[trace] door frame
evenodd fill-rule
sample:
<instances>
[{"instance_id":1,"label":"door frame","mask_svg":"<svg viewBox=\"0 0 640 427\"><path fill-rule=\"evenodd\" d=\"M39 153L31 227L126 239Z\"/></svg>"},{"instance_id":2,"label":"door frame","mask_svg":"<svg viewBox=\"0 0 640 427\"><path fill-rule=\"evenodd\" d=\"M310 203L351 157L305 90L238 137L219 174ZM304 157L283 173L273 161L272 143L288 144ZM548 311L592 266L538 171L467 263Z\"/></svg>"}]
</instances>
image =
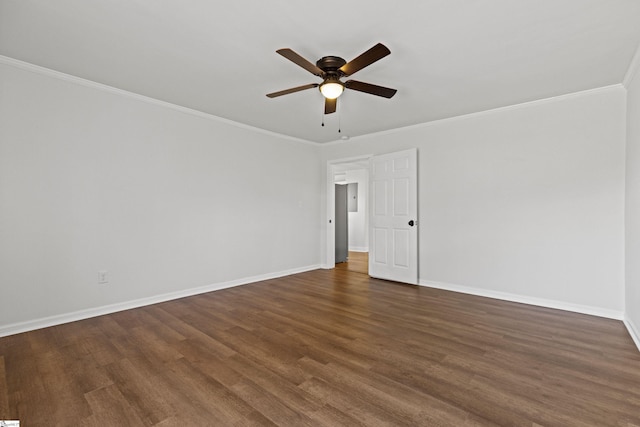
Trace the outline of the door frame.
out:
<instances>
[{"instance_id":1,"label":"door frame","mask_svg":"<svg viewBox=\"0 0 640 427\"><path fill-rule=\"evenodd\" d=\"M326 251L325 256L326 262L324 268L329 269L335 268L335 199L334 176L336 169L338 165L364 161L369 161L373 154L368 154L353 157L336 159L327 161L326 180L326 210L325 214L326 234ZM366 195L368 201L369 194ZM366 214L369 215L368 208ZM367 171L369 169L367 165Z\"/></svg>"}]
</instances>

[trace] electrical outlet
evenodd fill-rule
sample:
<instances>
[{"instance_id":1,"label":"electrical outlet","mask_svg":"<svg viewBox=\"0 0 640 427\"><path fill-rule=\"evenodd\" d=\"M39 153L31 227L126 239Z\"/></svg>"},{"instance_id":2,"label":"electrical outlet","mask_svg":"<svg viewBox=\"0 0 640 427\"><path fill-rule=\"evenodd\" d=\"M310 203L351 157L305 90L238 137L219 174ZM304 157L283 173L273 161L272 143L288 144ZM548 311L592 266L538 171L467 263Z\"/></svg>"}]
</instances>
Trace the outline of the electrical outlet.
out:
<instances>
[{"instance_id":1,"label":"electrical outlet","mask_svg":"<svg viewBox=\"0 0 640 427\"><path fill-rule=\"evenodd\" d=\"M108 283L108 272L105 270L100 270L102 271L98 271L98 284L104 284Z\"/></svg>"}]
</instances>

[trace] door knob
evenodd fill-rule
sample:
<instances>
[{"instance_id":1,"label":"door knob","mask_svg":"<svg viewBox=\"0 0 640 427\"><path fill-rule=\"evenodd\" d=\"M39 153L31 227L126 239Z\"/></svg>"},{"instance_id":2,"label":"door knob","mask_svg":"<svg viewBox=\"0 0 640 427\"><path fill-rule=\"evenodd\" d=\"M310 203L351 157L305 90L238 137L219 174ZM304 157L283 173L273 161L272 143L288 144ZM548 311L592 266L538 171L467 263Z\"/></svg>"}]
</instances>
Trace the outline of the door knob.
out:
<instances>
[{"instance_id":1,"label":"door knob","mask_svg":"<svg viewBox=\"0 0 640 427\"><path fill-rule=\"evenodd\" d=\"M410 220L408 223L408 225L413 227L415 223L414 220Z\"/></svg>"}]
</instances>

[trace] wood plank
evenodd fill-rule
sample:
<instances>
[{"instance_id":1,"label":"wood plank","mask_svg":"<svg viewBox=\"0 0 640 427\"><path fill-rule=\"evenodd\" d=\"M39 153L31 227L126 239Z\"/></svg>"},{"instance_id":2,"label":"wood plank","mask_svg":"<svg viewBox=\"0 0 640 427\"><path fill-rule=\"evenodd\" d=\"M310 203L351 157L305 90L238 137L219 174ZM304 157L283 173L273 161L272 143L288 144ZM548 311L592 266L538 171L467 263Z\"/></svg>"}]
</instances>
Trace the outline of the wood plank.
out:
<instances>
[{"instance_id":1,"label":"wood plank","mask_svg":"<svg viewBox=\"0 0 640 427\"><path fill-rule=\"evenodd\" d=\"M369 425L417 425L640 426L640 354L620 321L373 279L366 275L338 265L335 270L319 270L242 286L7 337L0 338L0 419L20 419L24 425L131 425L160 426L189 425L269 426L278 425L348 426Z\"/></svg>"},{"instance_id":2,"label":"wood plank","mask_svg":"<svg viewBox=\"0 0 640 427\"><path fill-rule=\"evenodd\" d=\"M359 252L349 251L347 261L345 262L336 264L337 269L347 270L351 272L355 272L364 274L368 274L368 252Z\"/></svg>"},{"instance_id":3,"label":"wood plank","mask_svg":"<svg viewBox=\"0 0 640 427\"><path fill-rule=\"evenodd\" d=\"M0 414L4 414L9 417L10 413L9 404L8 387L6 379L6 372L4 356L0 356ZM7 417L3 419L8 419Z\"/></svg>"}]
</instances>

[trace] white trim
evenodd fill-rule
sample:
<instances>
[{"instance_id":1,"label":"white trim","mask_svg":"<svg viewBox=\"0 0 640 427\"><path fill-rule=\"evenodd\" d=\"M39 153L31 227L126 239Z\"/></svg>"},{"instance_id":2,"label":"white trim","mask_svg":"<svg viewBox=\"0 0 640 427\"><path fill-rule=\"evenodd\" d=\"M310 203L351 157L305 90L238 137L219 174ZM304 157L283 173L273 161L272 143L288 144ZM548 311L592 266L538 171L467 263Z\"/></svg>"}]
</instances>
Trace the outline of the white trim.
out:
<instances>
[{"instance_id":1,"label":"white trim","mask_svg":"<svg viewBox=\"0 0 640 427\"><path fill-rule=\"evenodd\" d=\"M596 316L618 320L623 320L625 314L621 311L613 310L597 307L574 304L561 301L545 299L533 297L490 290L474 288L466 286L425 280L419 280L419 285L422 286L469 294L479 296L538 306Z\"/></svg>"},{"instance_id":2,"label":"white trim","mask_svg":"<svg viewBox=\"0 0 640 427\"><path fill-rule=\"evenodd\" d=\"M640 328L637 328L636 326L629 317L625 314L623 321L631 337L639 351L640 351Z\"/></svg>"},{"instance_id":3,"label":"white trim","mask_svg":"<svg viewBox=\"0 0 640 427\"><path fill-rule=\"evenodd\" d=\"M625 88L628 88L634 79L640 72L640 44L639 44L629 66L625 75L622 83Z\"/></svg>"},{"instance_id":4,"label":"white trim","mask_svg":"<svg viewBox=\"0 0 640 427\"><path fill-rule=\"evenodd\" d=\"M420 129L449 122L484 116L490 114L523 108L540 104L546 104L573 98L585 95L618 88L626 89L621 83L579 91L561 95L530 101L470 113L466 114L448 117L396 128L355 136L351 136L349 140L336 140L320 144L326 146L340 144L349 144L369 137L391 135L396 133L414 129Z\"/></svg>"},{"instance_id":5,"label":"white trim","mask_svg":"<svg viewBox=\"0 0 640 427\"><path fill-rule=\"evenodd\" d=\"M635 55L622 83L565 94L491 109L429 121L412 125L351 137L347 140L338 140L326 142L317 142L270 131L175 104L131 92L33 64L2 55L0 55L0 63L17 68L102 91L138 100L146 103L171 109L198 117L223 123L236 127L279 138L316 146L324 146L349 143L362 138L377 135L385 135L416 128L420 128L454 120L469 118L491 113L524 107L540 103L546 103L618 87L626 87L635 75L633 71L640 66L640 46Z\"/></svg>"},{"instance_id":6,"label":"white trim","mask_svg":"<svg viewBox=\"0 0 640 427\"><path fill-rule=\"evenodd\" d=\"M319 143L263 129L189 108L135 93L75 76L64 73L12 58L6 56L0 55L0 64L6 65L32 72L49 77L105 92L137 100L145 103L170 109L194 116L222 123L247 130L270 136L311 145L317 146Z\"/></svg>"},{"instance_id":7,"label":"white trim","mask_svg":"<svg viewBox=\"0 0 640 427\"><path fill-rule=\"evenodd\" d=\"M0 326L0 337L6 336L90 318L159 303L196 295L233 287L282 277L318 269L320 265L309 266L260 275L213 284L134 300L83 310L37 319L29 321Z\"/></svg>"},{"instance_id":8,"label":"white trim","mask_svg":"<svg viewBox=\"0 0 640 427\"><path fill-rule=\"evenodd\" d=\"M348 251L349 250L351 252L358 252L365 253L369 252L369 251L368 247L349 247Z\"/></svg>"}]
</instances>

